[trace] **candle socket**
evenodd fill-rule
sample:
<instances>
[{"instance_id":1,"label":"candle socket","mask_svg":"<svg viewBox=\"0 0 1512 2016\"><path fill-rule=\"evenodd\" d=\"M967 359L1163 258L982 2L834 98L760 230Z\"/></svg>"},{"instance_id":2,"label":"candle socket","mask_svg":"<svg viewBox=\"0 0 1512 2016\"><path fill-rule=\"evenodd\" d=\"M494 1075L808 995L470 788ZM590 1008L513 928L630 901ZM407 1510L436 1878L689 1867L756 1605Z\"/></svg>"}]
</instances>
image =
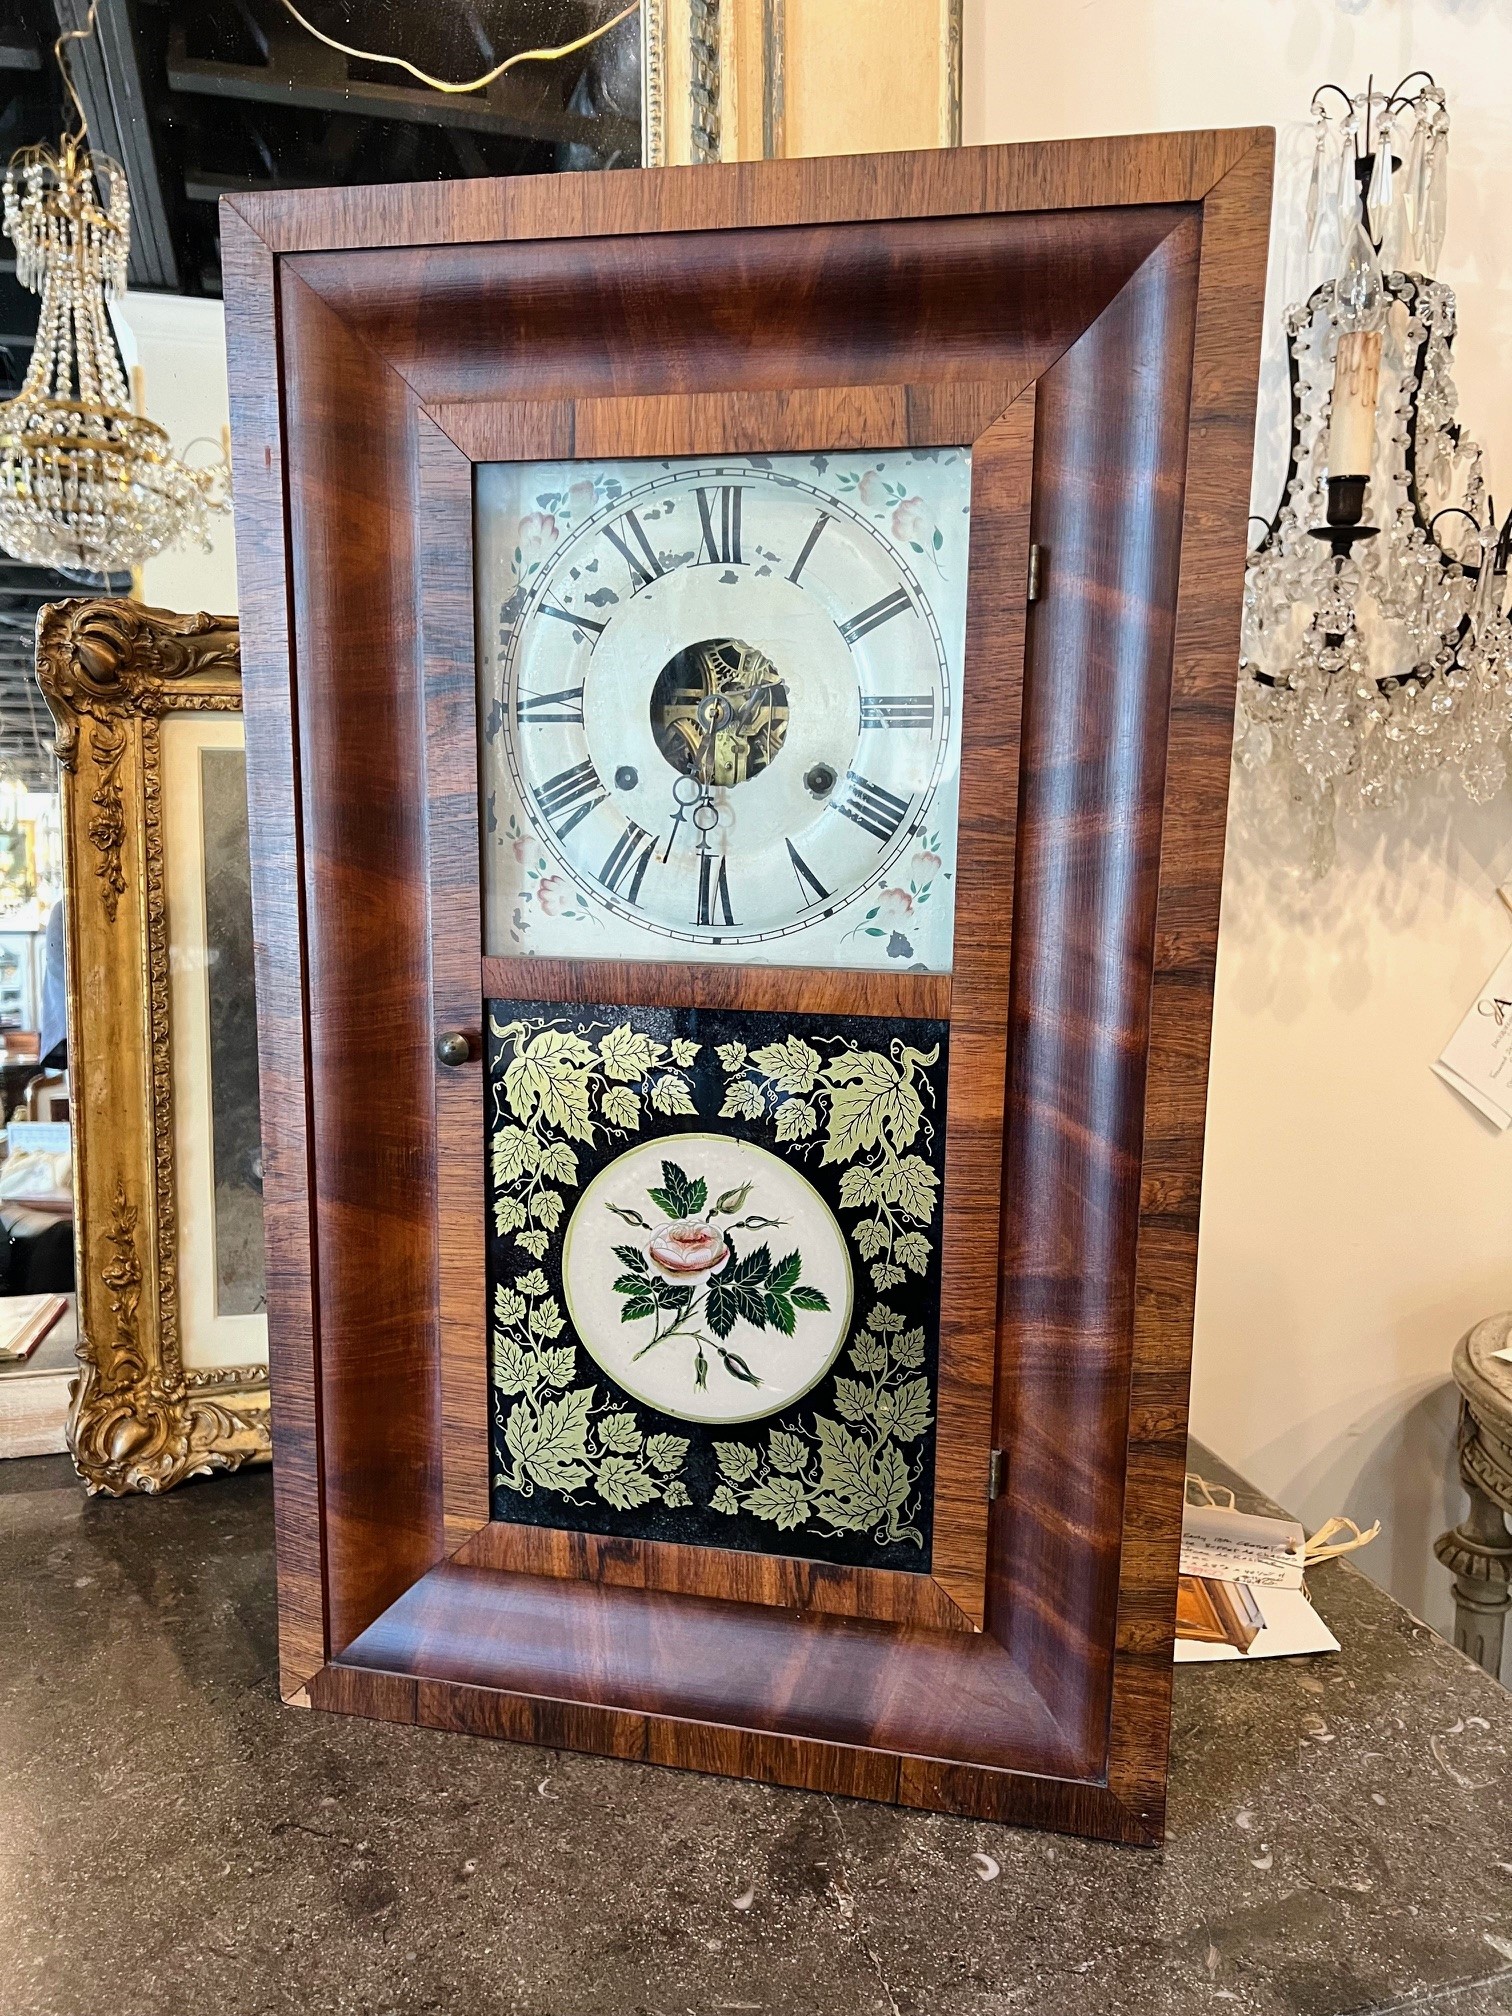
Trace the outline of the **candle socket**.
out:
<instances>
[{"instance_id":1,"label":"candle socket","mask_svg":"<svg viewBox=\"0 0 1512 2016\"><path fill-rule=\"evenodd\" d=\"M1364 475L1331 475L1327 479L1327 524L1332 527L1350 527L1359 525L1362 520L1368 477Z\"/></svg>"}]
</instances>

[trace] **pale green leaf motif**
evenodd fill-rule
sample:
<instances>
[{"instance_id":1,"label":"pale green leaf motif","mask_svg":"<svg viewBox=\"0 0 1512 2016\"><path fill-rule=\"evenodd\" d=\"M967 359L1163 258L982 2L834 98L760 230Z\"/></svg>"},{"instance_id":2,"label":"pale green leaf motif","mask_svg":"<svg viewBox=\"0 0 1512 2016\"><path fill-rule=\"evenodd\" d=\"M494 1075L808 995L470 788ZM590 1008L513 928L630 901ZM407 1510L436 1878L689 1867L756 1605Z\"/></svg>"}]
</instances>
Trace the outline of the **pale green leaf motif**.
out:
<instances>
[{"instance_id":1,"label":"pale green leaf motif","mask_svg":"<svg viewBox=\"0 0 1512 2016\"><path fill-rule=\"evenodd\" d=\"M884 1292L902 1283L906 1278L904 1269L890 1264L880 1263L873 1265L871 1270L872 1280L877 1290Z\"/></svg>"},{"instance_id":2,"label":"pale green leaf motif","mask_svg":"<svg viewBox=\"0 0 1512 2016\"><path fill-rule=\"evenodd\" d=\"M559 1225L563 1209L563 1200L559 1193L551 1190L539 1191L531 1200L530 1211L532 1217L553 1232Z\"/></svg>"},{"instance_id":3,"label":"pale green leaf motif","mask_svg":"<svg viewBox=\"0 0 1512 2016\"><path fill-rule=\"evenodd\" d=\"M737 1041L717 1046L716 1054L723 1069L728 1073L739 1071L744 1067L747 1055L746 1047Z\"/></svg>"},{"instance_id":4,"label":"pale green leaf motif","mask_svg":"<svg viewBox=\"0 0 1512 2016\"><path fill-rule=\"evenodd\" d=\"M721 1483L715 1489L710 1500L710 1509L728 1515L738 1514L741 1508L738 1498L728 1485Z\"/></svg>"},{"instance_id":5,"label":"pale green leaf motif","mask_svg":"<svg viewBox=\"0 0 1512 2016\"><path fill-rule=\"evenodd\" d=\"M564 1142L541 1143L537 1168L543 1180L576 1187L578 1179L577 1161L573 1150Z\"/></svg>"},{"instance_id":6,"label":"pale green leaf motif","mask_svg":"<svg viewBox=\"0 0 1512 2016\"><path fill-rule=\"evenodd\" d=\"M832 1083L829 1126L821 1161L827 1163L850 1161L861 1150L877 1146L885 1134L896 1150L905 1147L916 1137L922 1116L922 1101L913 1086L903 1081L891 1060L879 1052L854 1052L831 1061L825 1068L825 1076Z\"/></svg>"},{"instance_id":7,"label":"pale green leaf motif","mask_svg":"<svg viewBox=\"0 0 1512 2016\"><path fill-rule=\"evenodd\" d=\"M932 1244L922 1233L912 1232L900 1236L894 1243L893 1254L895 1261L921 1275L928 1270Z\"/></svg>"},{"instance_id":8,"label":"pale green leaf motif","mask_svg":"<svg viewBox=\"0 0 1512 2016\"><path fill-rule=\"evenodd\" d=\"M494 1310L495 1321L506 1326L517 1323L525 1316L526 1306L524 1297L511 1287L500 1284L495 1289Z\"/></svg>"},{"instance_id":9,"label":"pale green leaf motif","mask_svg":"<svg viewBox=\"0 0 1512 2016\"><path fill-rule=\"evenodd\" d=\"M496 1130L492 1144L492 1171L495 1184L501 1187L514 1182L534 1168L537 1157L537 1144L530 1134L517 1126L503 1125Z\"/></svg>"},{"instance_id":10,"label":"pale green leaf motif","mask_svg":"<svg viewBox=\"0 0 1512 2016\"><path fill-rule=\"evenodd\" d=\"M797 1036L790 1037L764 1046L752 1053L751 1062L782 1094L803 1095L812 1090L817 1080L823 1061L819 1053Z\"/></svg>"},{"instance_id":11,"label":"pale green leaf motif","mask_svg":"<svg viewBox=\"0 0 1512 2016\"><path fill-rule=\"evenodd\" d=\"M856 1335L849 1352L850 1361L858 1371L872 1373L885 1371L887 1366L887 1352L883 1341L864 1331Z\"/></svg>"},{"instance_id":12,"label":"pale green leaf motif","mask_svg":"<svg viewBox=\"0 0 1512 2016\"><path fill-rule=\"evenodd\" d=\"M765 1109L762 1093L758 1083L742 1077L729 1082L719 1116L757 1120L763 1117Z\"/></svg>"},{"instance_id":13,"label":"pale green leaf motif","mask_svg":"<svg viewBox=\"0 0 1512 2016\"><path fill-rule=\"evenodd\" d=\"M515 1406L505 1422L505 1447L533 1483L554 1491L572 1491L589 1482L591 1473L587 1467L587 1434L593 1389L587 1386L556 1399L546 1399L533 1417L524 1402Z\"/></svg>"},{"instance_id":14,"label":"pale green leaf motif","mask_svg":"<svg viewBox=\"0 0 1512 2016\"><path fill-rule=\"evenodd\" d=\"M503 1079L505 1098L516 1117L527 1124L538 1114L549 1127L588 1143L593 1139L589 1113L589 1074L597 1059L593 1048L571 1032L547 1028L532 1036L507 1067Z\"/></svg>"},{"instance_id":15,"label":"pale green leaf motif","mask_svg":"<svg viewBox=\"0 0 1512 2016\"><path fill-rule=\"evenodd\" d=\"M790 1476L776 1475L751 1490L745 1498L745 1508L756 1517L775 1523L779 1530L788 1531L802 1524L809 1512L808 1499L800 1479Z\"/></svg>"},{"instance_id":16,"label":"pale green leaf motif","mask_svg":"<svg viewBox=\"0 0 1512 2016\"><path fill-rule=\"evenodd\" d=\"M907 1464L900 1451L889 1443L878 1452L874 1469L875 1484L886 1512L893 1515L904 1503L910 1490L910 1478Z\"/></svg>"},{"instance_id":17,"label":"pale green leaf motif","mask_svg":"<svg viewBox=\"0 0 1512 2016\"><path fill-rule=\"evenodd\" d=\"M896 1439L906 1442L914 1440L928 1428L932 1419L931 1399L928 1380L916 1377L895 1389L891 1396L892 1402L891 1432Z\"/></svg>"},{"instance_id":18,"label":"pale green leaf motif","mask_svg":"<svg viewBox=\"0 0 1512 2016\"><path fill-rule=\"evenodd\" d=\"M879 1303L874 1305L867 1319L868 1327L885 1335L900 1333L905 1327L905 1318L886 1304Z\"/></svg>"},{"instance_id":19,"label":"pale green leaf motif","mask_svg":"<svg viewBox=\"0 0 1512 2016\"><path fill-rule=\"evenodd\" d=\"M523 1228L528 1220L524 1205L514 1197L501 1195L495 1199L494 1209L495 1229L501 1235Z\"/></svg>"},{"instance_id":20,"label":"pale green leaf motif","mask_svg":"<svg viewBox=\"0 0 1512 2016\"><path fill-rule=\"evenodd\" d=\"M880 1197L880 1186L875 1168L868 1163L846 1169L842 1176L840 1187L840 1201L842 1208L854 1210L868 1207L877 1203ZM878 1229L878 1244L872 1248L872 1253L880 1249L885 1237ZM858 1227L856 1236L859 1244L864 1227ZM871 1257L863 1247L863 1257Z\"/></svg>"},{"instance_id":21,"label":"pale green leaf motif","mask_svg":"<svg viewBox=\"0 0 1512 2016\"><path fill-rule=\"evenodd\" d=\"M835 1380L834 1405L843 1418L852 1421L864 1420L871 1410L873 1397L871 1390L858 1381L842 1377Z\"/></svg>"},{"instance_id":22,"label":"pale green leaf motif","mask_svg":"<svg viewBox=\"0 0 1512 2016\"><path fill-rule=\"evenodd\" d=\"M632 1083L641 1080L665 1052L662 1046L643 1033L632 1030L628 1023L623 1023L601 1038L598 1047L605 1075L611 1079Z\"/></svg>"},{"instance_id":23,"label":"pale green leaf motif","mask_svg":"<svg viewBox=\"0 0 1512 2016\"><path fill-rule=\"evenodd\" d=\"M647 1461L656 1469L664 1474L670 1474L680 1468L686 1456L690 1439L660 1432L647 1438L644 1452Z\"/></svg>"},{"instance_id":24,"label":"pale green leaf motif","mask_svg":"<svg viewBox=\"0 0 1512 2016\"><path fill-rule=\"evenodd\" d=\"M531 1390L536 1382L537 1367L535 1360L521 1348L517 1341L505 1332L495 1336L492 1354L492 1373L495 1387L504 1395L519 1395Z\"/></svg>"},{"instance_id":25,"label":"pale green leaf motif","mask_svg":"<svg viewBox=\"0 0 1512 2016\"><path fill-rule=\"evenodd\" d=\"M746 1444L716 1441L713 1446L717 1462L722 1475L733 1484L747 1481L755 1475L759 1467L759 1459L756 1451Z\"/></svg>"},{"instance_id":26,"label":"pale green leaf motif","mask_svg":"<svg viewBox=\"0 0 1512 2016\"><path fill-rule=\"evenodd\" d=\"M851 1506L866 1520L878 1516L885 1508L866 1444L834 1421L819 1415L814 1424L820 1443L821 1488Z\"/></svg>"},{"instance_id":27,"label":"pale green leaf motif","mask_svg":"<svg viewBox=\"0 0 1512 2016\"><path fill-rule=\"evenodd\" d=\"M673 1039L670 1046L672 1062L679 1067L686 1069L693 1065L701 1047L699 1043L691 1039L679 1037Z\"/></svg>"},{"instance_id":28,"label":"pale green leaf motif","mask_svg":"<svg viewBox=\"0 0 1512 2016\"><path fill-rule=\"evenodd\" d=\"M550 1243L550 1234L542 1230L528 1230L517 1233L514 1243L538 1260L543 1257Z\"/></svg>"},{"instance_id":29,"label":"pale green leaf motif","mask_svg":"<svg viewBox=\"0 0 1512 2016\"><path fill-rule=\"evenodd\" d=\"M526 1297L534 1298L546 1295L549 1291L549 1285L544 1274L538 1267L516 1277L515 1288Z\"/></svg>"},{"instance_id":30,"label":"pale green leaf motif","mask_svg":"<svg viewBox=\"0 0 1512 2016\"><path fill-rule=\"evenodd\" d=\"M626 1085L612 1085L605 1088L601 1097L601 1114L606 1124L617 1129L631 1131L638 1130L641 1122L641 1105L638 1096Z\"/></svg>"},{"instance_id":31,"label":"pale green leaf motif","mask_svg":"<svg viewBox=\"0 0 1512 2016\"><path fill-rule=\"evenodd\" d=\"M536 1361L539 1367L542 1383L554 1387L563 1387L570 1384L576 1372L576 1351L571 1345L558 1347L545 1347L538 1352Z\"/></svg>"},{"instance_id":32,"label":"pale green leaf motif","mask_svg":"<svg viewBox=\"0 0 1512 2016\"><path fill-rule=\"evenodd\" d=\"M628 1510L644 1504L659 1495L659 1486L646 1469L631 1457L613 1454L605 1457L598 1465L594 1478L597 1494L617 1510Z\"/></svg>"},{"instance_id":33,"label":"pale green leaf motif","mask_svg":"<svg viewBox=\"0 0 1512 2016\"><path fill-rule=\"evenodd\" d=\"M675 1509L689 1507L692 1501L686 1488L681 1481L674 1479L666 1484L662 1491L662 1501L668 1508Z\"/></svg>"},{"instance_id":34,"label":"pale green leaf motif","mask_svg":"<svg viewBox=\"0 0 1512 2016\"><path fill-rule=\"evenodd\" d=\"M675 1072L668 1072L652 1082L649 1087L649 1101L654 1110L664 1115L696 1115L697 1111L687 1080Z\"/></svg>"},{"instance_id":35,"label":"pale green leaf motif","mask_svg":"<svg viewBox=\"0 0 1512 2016\"><path fill-rule=\"evenodd\" d=\"M925 1332L922 1327L916 1327L893 1339L892 1346L892 1356L895 1363L904 1369L913 1369L923 1364L926 1348Z\"/></svg>"},{"instance_id":36,"label":"pale green leaf motif","mask_svg":"<svg viewBox=\"0 0 1512 2016\"><path fill-rule=\"evenodd\" d=\"M808 1447L802 1437L789 1431L774 1430L768 1436L768 1452L771 1462L781 1472L798 1472L804 1468L808 1457Z\"/></svg>"},{"instance_id":37,"label":"pale green leaf motif","mask_svg":"<svg viewBox=\"0 0 1512 2016\"><path fill-rule=\"evenodd\" d=\"M818 1113L813 1104L801 1098L787 1098L777 1107L775 1137L778 1142L787 1142L805 1139L813 1134L818 1123Z\"/></svg>"},{"instance_id":38,"label":"pale green leaf motif","mask_svg":"<svg viewBox=\"0 0 1512 2016\"><path fill-rule=\"evenodd\" d=\"M528 1319L528 1327L534 1337L550 1339L560 1335L564 1327L564 1320L554 1297L548 1297L531 1307Z\"/></svg>"},{"instance_id":39,"label":"pale green leaf motif","mask_svg":"<svg viewBox=\"0 0 1512 2016\"><path fill-rule=\"evenodd\" d=\"M935 1211L938 1178L935 1171L918 1155L907 1155L897 1161L883 1166L880 1172L880 1186L883 1200L896 1206L920 1223L928 1223Z\"/></svg>"},{"instance_id":40,"label":"pale green leaf motif","mask_svg":"<svg viewBox=\"0 0 1512 2016\"><path fill-rule=\"evenodd\" d=\"M643 1438L638 1428L635 1415L629 1412L616 1412L601 1417L596 1425L596 1434L600 1446L605 1452L633 1455L640 1453Z\"/></svg>"},{"instance_id":41,"label":"pale green leaf motif","mask_svg":"<svg viewBox=\"0 0 1512 2016\"><path fill-rule=\"evenodd\" d=\"M814 1508L817 1516L839 1531L856 1531L869 1524L871 1515L863 1510L831 1493L827 1493L817 1498Z\"/></svg>"}]
</instances>

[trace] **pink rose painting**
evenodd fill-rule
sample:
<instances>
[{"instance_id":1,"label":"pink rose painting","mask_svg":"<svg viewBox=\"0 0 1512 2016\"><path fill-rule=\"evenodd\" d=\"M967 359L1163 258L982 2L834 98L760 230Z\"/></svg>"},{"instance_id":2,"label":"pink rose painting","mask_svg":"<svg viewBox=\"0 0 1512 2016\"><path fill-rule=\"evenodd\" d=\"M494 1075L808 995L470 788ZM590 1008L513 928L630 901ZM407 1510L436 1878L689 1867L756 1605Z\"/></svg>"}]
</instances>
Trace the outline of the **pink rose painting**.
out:
<instances>
[{"instance_id":1,"label":"pink rose painting","mask_svg":"<svg viewBox=\"0 0 1512 2016\"><path fill-rule=\"evenodd\" d=\"M907 497L898 504L892 515L891 528L894 538L921 551L930 543L934 529L934 521L920 497Z\"/></svg>"},{"instance_id":2,"label":"pink rose painting","mask_svg":"<svg viewBox=\"0 0 1512 2016\"><path fill-rule=\"evenodd\" d=\"M822 1290L802 1283L803 1258L797 1249L775 1259L768 1243L737 1242L734 1235L773 1230L783 1221L756 1211L742 1214L753 1185L748 1181L722 1193L710 1204L707 1181L664 1159L661 1183L646 1190L650 1204L668 1220L656 1228L637 1209L613 1203L608 1207L616 1216L650 1236L643 1244L616 1244L612 1250L623 1270L614 1283L624 1324L650 1320L652 1336L633 1353L633 1362L674 1341L691 1350L694 1388L706 1391L711 1354L738 1384L761 1387L761 1376L729 1341L738 1321L757 1334L772 1327L790 1337L801 1312L827 1311L831 1305Z\"/></svg>"},{"instance_id":3,"label":"pink rose painting","mask_svg":"<svg viewBox=\"0 0 1512 2016\"><path fill-rule=\"evenodd\" d=\"M535 895L543 916L558 916L569 907L573 898L573 888L564 877L553 875L544 875L535 888Z\"/></svg>"},{"instance_id":4,"label":"pink rose painting","mask_svg":"<svg viewBox=\"0 0 1512 2016\"><path fill-rule=\"evenodd\" d=\"M517 533L518 566L522 577L538 565L557 544L560 534L556 517L552 513L538 512L523 516L519 521Z\"/></svg>"},{"instance_id":5,"label":"pink rose painting","mask_svg":"<svg viewBox=\"0 0 1512 2016\"><path fill-rule=\"evenodd\" d=\"M568 508L575 521L587 516L594 510L597 499L596 487L591 480L581 479L571 484L568 493Z\"/></svg>"},{"instance_id":6,"label":"pink rose painting","mask_svg":"<svg viewBox=\"0 0 1512 2016\"><path fill-rule=\"evenodd\" d=\"M857 490L857 495L860 502L869 509L879 509L889 501L888 486L881 472L871 468L860 479Z\"/></svg>"}]
</instances>

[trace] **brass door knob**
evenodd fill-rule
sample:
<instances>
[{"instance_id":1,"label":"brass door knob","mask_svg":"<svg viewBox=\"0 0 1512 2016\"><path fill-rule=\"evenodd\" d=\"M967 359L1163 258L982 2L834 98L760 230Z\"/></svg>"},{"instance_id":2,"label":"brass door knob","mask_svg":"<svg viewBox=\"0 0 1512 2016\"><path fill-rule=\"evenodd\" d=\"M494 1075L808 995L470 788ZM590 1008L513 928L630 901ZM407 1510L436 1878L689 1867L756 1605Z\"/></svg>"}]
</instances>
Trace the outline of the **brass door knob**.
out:
<instances>
[{"instance_id":1,"label":"brass door knob","mask_svg":"<svg viewBox=\"0 0 1512 2016\"><path fill-rule=\"evenodd\" d=\"M434 1048L437 1059L443 1065L456 1068L468 1062L472 1054L472 1047L469 1037L464 1031L445 1031L437 1037Z\"/></svg>"}]
</instances>

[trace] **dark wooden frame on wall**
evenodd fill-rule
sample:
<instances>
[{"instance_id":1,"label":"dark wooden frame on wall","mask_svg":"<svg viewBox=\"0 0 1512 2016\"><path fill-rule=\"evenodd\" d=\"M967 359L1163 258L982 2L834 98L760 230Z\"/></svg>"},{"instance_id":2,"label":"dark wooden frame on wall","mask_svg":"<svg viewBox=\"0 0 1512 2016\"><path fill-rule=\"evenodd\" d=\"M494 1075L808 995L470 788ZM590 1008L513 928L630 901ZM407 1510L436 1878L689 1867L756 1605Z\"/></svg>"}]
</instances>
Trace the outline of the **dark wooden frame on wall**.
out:
<instances>
[{"instance_id":1,"label":"dark wooden frame on wall","mask_svg":"<svg viewBox=\"0 0 1512 2016\"><path fill-rule=\"evenodd\" d=\"M257 929L283 1692L304 1704L1149 1843L1161 1839L1208 1041L1270 185L1270 134L1244 131L529 180L241 197L222 202ZM485 982L478 949L469 465L502 455L826 446L838 427L862 446L1012 438L1033 491L1028 523L1007 489L997 534L974 538L966 686L1009 696L994 743L1000 928L972 986L1006 1038L1007 1071L955 1074L981 1142L1004 1113L996 1338L978 1329L983 1439L1003 1451L1003 1480L947 1615L887 1613L848 1570L686 1570L687 1549L601 1541L520 1547L488 1519L483 1447L482 1100L479 1066L439 1075L431 1047L439 1028L479 1027ZM1018 556L1031 537L1043 556L1039 597L1028 610ZM961 891L967 937L992 906ZM561 973L562 998L586 998L592 975Z\"/></svg>"}]
</instances>

